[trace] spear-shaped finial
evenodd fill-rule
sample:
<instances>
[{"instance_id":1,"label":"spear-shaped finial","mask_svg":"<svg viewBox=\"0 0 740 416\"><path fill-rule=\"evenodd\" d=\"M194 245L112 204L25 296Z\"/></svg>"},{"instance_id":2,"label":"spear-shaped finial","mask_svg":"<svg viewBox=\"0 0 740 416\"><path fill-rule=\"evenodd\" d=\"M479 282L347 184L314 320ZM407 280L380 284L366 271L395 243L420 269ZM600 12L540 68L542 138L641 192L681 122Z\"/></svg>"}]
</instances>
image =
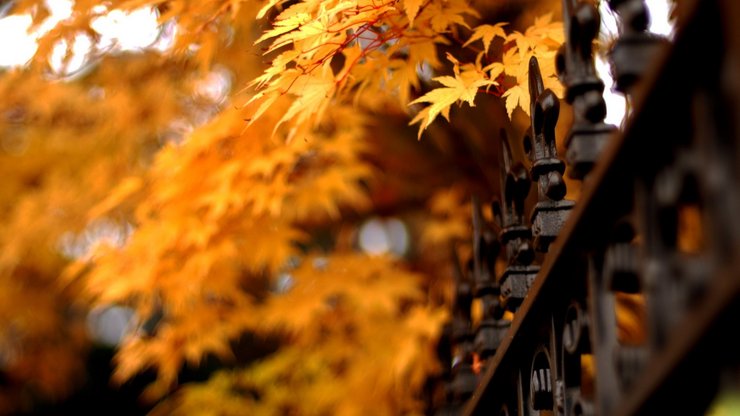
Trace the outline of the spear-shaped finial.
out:
<instances>
[{"instance_id":1,"label":"spear-shaped finial","mask_svg":"<svg viewBox=\"0 0 740 416\"><path fill-rule=\"evenodd\" d=\"M473 339L471 317L471 309L473 297L473 288L469 278L462 272L456 250L453 248L452 252L455 287L455 294L451 333L454 355L452 373L452 380L450 386L453 403L461 404L467 400L476 388L477 380L472 368L473 360L472 343Z\"/></svg>"},{"instance_id":2,"label":"spear-shaped finial","mask_svg":"<svg viewBox=\"0 0 740 416\"><path fill-rule=\"evenodd\" d=\"M503 319L504 311L499 299L500 293L500 288L494 277L496 260L500 250L500 245L484 218L480 201L475 195L472 201L473 210L472 214L473 230L473 254L472 271L475 284L474 292L476 298L480 299L482 310L481 320L476 331L474 342L474 350L482 361L493 355L502 341L510 325L508 320Z\"/></svg>"},{"instance_id":3,"label":"spear-shaped finial","mask_svg":"<svg viewBox=\"0 0 740 416\"><path fill-rule=\"evenodd\" d=\"M534 259L534 253L531 242L531 230L524 222L524 204L530 189L531 181L526 169L522 163L514 160L507 134L501 129L501 145L500 162L502 203L494 205L494 216L501 227L500 240L505 247L508 264L499 281L503 306L507 309L515 311L521 303L539 268L530 264Z\"/></svg>"},{"instance_id":4,"label":"spear-shaped finial","mask_svg":"<svg viewBox=\"0 0 740 416\"><path fill-rule=\"evenodd\" d=\"M574 204L571 200L563 200L566 193L566 185L562 176L565 170L565 164L558 156L555 137L555 127L558 120L560 104L556 95L550 90L545 90L538 62L535 57L531 57L529 64L529 82L531 109L530 113L531 121L531 127L524 139L524 148L532 163L530 171L533 180L537 181L538 195L538 201L531 214L532 229L535 247L538 251L546 252L550 244L557 236Z\"/></svg>"}]
</instances>

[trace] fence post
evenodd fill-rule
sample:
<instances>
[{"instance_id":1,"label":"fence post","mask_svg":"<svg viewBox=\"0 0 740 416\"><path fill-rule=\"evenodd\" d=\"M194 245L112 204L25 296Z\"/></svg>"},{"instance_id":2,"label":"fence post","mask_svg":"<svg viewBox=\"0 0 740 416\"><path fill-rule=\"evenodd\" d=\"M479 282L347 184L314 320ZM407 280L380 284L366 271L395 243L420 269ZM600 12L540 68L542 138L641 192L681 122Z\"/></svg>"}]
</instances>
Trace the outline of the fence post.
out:
<instances>
[{"instance_id":1,"label":"fence post","mask_svg":"<svg viewBox=\"0 0 740 416\"><path fill-rule=\"evenodd\" d=\"M597 37L600 26L600 15L591 3L573 0L563 0L564 25L566 41L558 52L556 59L556 68L560 78L566 89L566 101L572 105L574 117L572 127L566 139L566 158L571 168L570 176L577 179L583 179L591 170L611 134L615 131L615 127L604 123L606 112L606 106L603 96L604 84L596 73L593 55L593 41Z\"/></svg>"},{"instance_id":2,"label":"fence post","mask_svg":"<svg viewBox=\"0 0 740 416\"><path fill-rule=\"evenodd\" d=\"M530 173L533 180L537 182L538 200L531 214L532 233L534 237L534 246L538 251L547 252L550 244L557 236L566 220L570 211L574 205L573 201L563 199L567 191L563 176L565 169L565 164L558 156L555 137L555 127L559 118L560 105L557 96L550 90L545 90L537 58L531 56L529 63L529 87L531 108L530 113L531 127L524 139L524 148L530 159L531 163Z\"/></svg>"}]
</instances>

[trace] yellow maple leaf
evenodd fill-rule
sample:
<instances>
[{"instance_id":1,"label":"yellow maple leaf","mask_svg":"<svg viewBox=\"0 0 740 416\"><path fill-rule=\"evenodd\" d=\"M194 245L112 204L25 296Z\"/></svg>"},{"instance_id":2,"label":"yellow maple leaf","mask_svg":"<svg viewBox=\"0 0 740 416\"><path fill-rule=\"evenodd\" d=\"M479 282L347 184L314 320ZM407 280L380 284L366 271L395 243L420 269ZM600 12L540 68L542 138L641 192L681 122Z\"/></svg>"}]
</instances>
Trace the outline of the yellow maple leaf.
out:
<instances>
[{"instance_id":1,"label":"yellow maple leaf","mask_svg":"<svg viewBox=\"0 0 740 416\"><path fill-rule=\"evenodd\" d=\"M410 27L413 27L414 20L418 13L422 3L423 3L423 0L404 0L404 10L408 18Z\"/></svg>"},{"instance_id":2,"label":"yellow maple leaf","mask_svg":"<svg viewBox=\"0 0 740 416\"><path fill-rule=\"evenodd\" d=\"M479 88L490 85L498 85L495 81L489 80L486 76L484 72L476 70L473 65L469 65L460 72L459 63L455 58L448 54L448 59L454 63L454 76L439 76L432 79L440 83L445 87L435 89L427 93L423 96L411 102L409 105L424 103L430 103L431 105L418 114L409 124L413 124L421 122L418 134L419 139L424 129L435 120L438 115L442 114L445 119L449 121L449 113L451 105L457 102L467 102L471 107L475 106L474 100Z\"/></svg>"},{"instance_id":3,"label":"yellow maple leaf","mask_svg":"<svg viewBox=\"0 0 740 416\"><path fill-rule=\"evenodd\" d=\"M558 44L564 43L564 34L562 22L551 22L552 18L552 13L548 13L535 19L534 25L526 30L525 34L528 36L537 37L544 40L548 39Z\"/></svg>"},{"instance_id":4,"label":"yellow maple leaf","mask_svg":"<svg viewBox=\"0 0 740 416\"><path fill-rule=\"evenodd\" d=\"M296 29L305 24L312 21L312 16L307 13L297 13L278 20L274 24L274 28L266 32L253 43L257 44L263 42L263 41L286 33ZM273 45L270 50L275 49L280 46L282 46L282 43L277 46Z\"/></svg>"},{"instance_id":5,"label":"yellow maple leaf","mask_svg":"<svg viewBox=\"0 0 740 416\"><path fill-rule=\"evenodd\" d=\"M482 68L482 71L487 72L490 79L495 80L499 76L505 71L505 67L503 63L499 62L494 62Z\"/></svg>"},{"instance_id":6,"label":"yellow maple leaf","mask_svg":"<svg viewBox=\"0 0 740 416\"><path fill-rule=\"evenodd\" d=\"M527 29L525 33L514 32L506 37L506 42L513 42L514 46L508 49L502 56L503 72L515 79L515 85L505 92L503 96L506 100L506 105L509 117L518 105L528 115L530 111L529 104L530 100L528 90L529 61L531 57L537 58L540 63L540 67L545 87L550 89L557 95L562 95L562 86L557 78L555 66L555 58L556 50L560 43L554 33L558 31L562 32L562 23L558 22L550 23L550 16L546 15L537 19L534 26ZM490 67L492 73L494 68L490 65L483 70Z\"/></svg>"},{"instance_id":7,"label":"yellow maple leaf","mask_svg":"<svg viewBox=\"0 0 740 416\"><path fill-rule=\"evenodd\" d=\"M495 25L489 25L487 24L481 25L475 28L473 34L468 41L463 44L463 47L466 47L477 40L482 40L484 47L484 51L488 52L492 40L497 36L503 39L507 37L503 27L508 24L503 22Z\"/></svg>"},{"instance_id":8,"label":"yellow maple leaf","mask_svg":"<svg viewBox=\"0 0 740 416\"><path fill-rule=\"evenodd\" d=\"M511 117L515 108L519 105L522 109L526 109L525 111L529 114L529 105L530 103L529 92L520 85L515 85L506 91L503 96L506 100L506 106L509 117Z\"/></svg>"}]
</instances>

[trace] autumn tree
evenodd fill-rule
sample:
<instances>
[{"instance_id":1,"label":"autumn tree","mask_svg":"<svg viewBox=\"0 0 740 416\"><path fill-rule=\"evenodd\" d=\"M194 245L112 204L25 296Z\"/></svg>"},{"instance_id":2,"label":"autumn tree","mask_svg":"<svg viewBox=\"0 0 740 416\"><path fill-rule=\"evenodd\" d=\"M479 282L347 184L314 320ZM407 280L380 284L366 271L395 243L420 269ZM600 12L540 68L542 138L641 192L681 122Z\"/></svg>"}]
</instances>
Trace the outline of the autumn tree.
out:
<instances>
[{"instance_id":1,"label":"autumn tree","mask_svg":"<svg viewBox=\"0 0 740 416\"><path fill-rule=\"evenodd\" d=\"M515 2L450 0L238 1L133 0L104 2L77 0L69 17L40 34L37 53L27 66L5 70L0 77L0 133L3 185L0 189L0 356L5 381L0 392L0 411L29 410L35 400L59 400L74 391L89 344L83 323L88 309L119 305L133 309L134 319L116 354L113 380L119 384L148 369L157 375L142 395L160 414L383 414L422 413L425 409L424 384L439 370L434 347L447 316L451 271L450 246L464 253L469 236L469 199L472 193L488 199L498 191L496 130L521 126L528 113L527 66L531 55L540 59L546 87L562 92L555 75L554 54L564 39L556 1ZM156 11L161 26L158 43L134 52L100 40L99 19L144 8ZM394 252L359 250L358 232L372 218L393 219L408 230L411 246ZM216 356L222 368L201 384L179 384L180 372ZM46 1L25 0L14 3L11 13L32 15L34 28L42 27L51 16ZM263 357L244 359L244 334L270 347ZM90 43L82 69L67 71L82 37ZM61 65L51 65L50 57L61 50Z\"/></svg>"}]
</instances>

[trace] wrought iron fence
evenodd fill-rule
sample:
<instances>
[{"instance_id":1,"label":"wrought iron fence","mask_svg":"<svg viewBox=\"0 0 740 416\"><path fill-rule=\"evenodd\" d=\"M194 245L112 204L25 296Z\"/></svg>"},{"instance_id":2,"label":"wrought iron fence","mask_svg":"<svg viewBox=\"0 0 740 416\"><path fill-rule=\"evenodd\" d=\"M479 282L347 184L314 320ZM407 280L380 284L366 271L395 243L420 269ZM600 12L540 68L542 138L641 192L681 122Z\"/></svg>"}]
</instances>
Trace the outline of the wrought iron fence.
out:
<instances>
[{"instance_id":1,"label":"wrought iron fence","mask_svg":"<svg viewBox=\"0 0 740 416\"><path fill-rule=\"evenodd\" d=\"M647 32L649 16L643 0L608 0L620 21L620 35L610 53L617 89L627 95L634 106L623 131L605 123L604 85L595 72L592 46L599 29L599 13L589 1L563 0L566 41L555 62L573 112L573 125L566 139L566 164L557 153L554 134L560 111L558 98L543 86L537 60L530 60L531 125L522 142L529 161L518 160L510 149L518 142L501 131L501 197L491 208L495 221L488 224L481 211L488 205L473 200L473 257L456 277L455 309L441 356L448 362L447 399L436 414L493 415L617 415L702 414L720 390L740 387L740 343L734 333L740 316L740 35L740 2L733 0L680 1L677 33L672 43ZM577 203L566 199L565 171L584 183ZM477 325L471 324L471 305L476 298L484 310ZM536 202L527 202L531 186L537 188ZM505 267L497 273L496 261L505 257ZM474 361L482 362L482 370L476 375Z\"/></svg>"}]
</instances>

